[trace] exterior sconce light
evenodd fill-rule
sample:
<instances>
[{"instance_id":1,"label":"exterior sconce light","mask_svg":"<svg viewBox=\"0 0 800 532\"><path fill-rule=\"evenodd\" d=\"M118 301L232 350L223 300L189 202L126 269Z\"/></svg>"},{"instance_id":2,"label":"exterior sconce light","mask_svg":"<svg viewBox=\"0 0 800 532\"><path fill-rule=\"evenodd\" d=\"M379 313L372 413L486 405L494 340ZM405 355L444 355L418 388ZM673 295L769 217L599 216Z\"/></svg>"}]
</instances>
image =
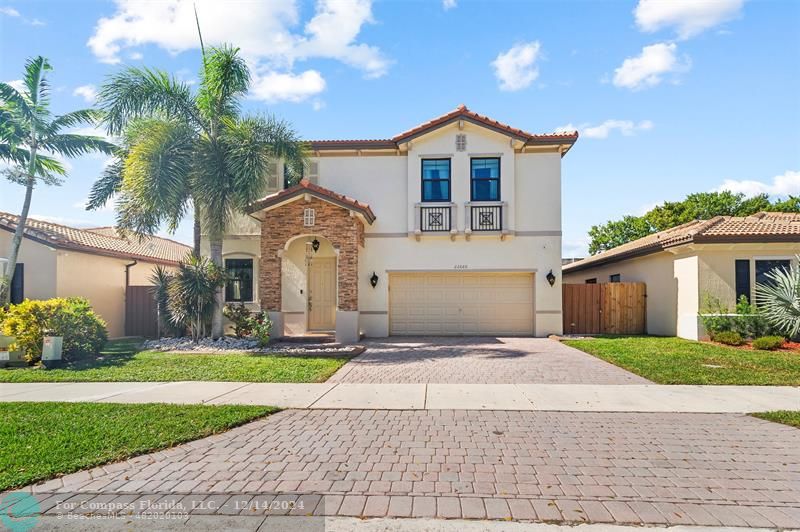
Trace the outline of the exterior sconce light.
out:
<instances>
[{"instance_id":1,"label":"exterior sconce light","mask_svg":"<svg viewBox=\"0 0 800 532\"><path fill-rule=\"evenodd\" d=\"M375 288L377 284L379 279L378 275L374 272L373 273L369 280L372 287Z\"/></svg>"},{"instance_id":2,"label":"exterior sconce light","mask_svg":"<svg viewBox=\"0 0 800 532\"><path fill-rule=\"evenodd\" d=\"M546 274L546 278L551 287L555 285L556 277L551 269L547 275Z\"/></svg>"},{"instance_id":3,"label":"exterior sconce light","mask_svg":"<svg viewBox=\"0 0 800 532\"><path fill-rule=\"evenodd\" d=\"M320 246L320 243L318 239L316 238L315 237L311 244L312 248L315 253L319 250Z\"/></svg>"}]
</instances>

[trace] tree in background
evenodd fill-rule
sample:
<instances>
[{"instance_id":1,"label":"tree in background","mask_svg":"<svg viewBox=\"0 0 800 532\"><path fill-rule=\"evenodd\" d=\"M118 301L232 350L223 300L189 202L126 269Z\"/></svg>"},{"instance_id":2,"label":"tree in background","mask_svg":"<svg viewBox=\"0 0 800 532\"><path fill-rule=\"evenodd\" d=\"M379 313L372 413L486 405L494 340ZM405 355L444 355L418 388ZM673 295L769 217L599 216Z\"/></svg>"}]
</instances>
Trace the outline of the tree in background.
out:
<instances>
[{"instance_id":1,"label":"tree in background","mask_svg":"<svg viewBox=\"0 0 800 532\"><path fill-rule=\"evenodd\" d=\"M25 186L25 194L19 218L9 250L4 282L0 283L0 305L8 304L10 289L31 204L33 189L38 181L48 185L58 185L67 173L63 163L56 159L54 155L71 158L94 152L111 153L115 146L100 137L63 132L64 130L84 125L94 125L100 116L95 110L80 110L54 117L50 111L49 86L46 73L52 69L46 57L38 56L27 61L20 91L6 83L0 83L0 159L9 165L2 172L11 182Z\"/></svg>"},{"instance_id":2,"label":"tree in background","mask_svg":"<svg viewBox=\"0 0 800 532\"><path fill-rule=\"evenodd\" d=\"M625 216L620 220L613 220L601 225L594 225L589 232L590 239L589 253L594 254L610 249L653 233L669 229L696 220L705 220L718 216L748 216L762 211L785 212L800 212L800 197L789 196L786 200L771 201L767 194L746 198L744 194L723 191L691 194L687 196L685 200L677 202L666 202L652 209L642 216Z\"/></svg>"},{"instance_id":3,"label":"tree in background","mask_svg":"<svg viewBox=\"0 0 800 532\"><path fill-rule=\"evenodd\" d=\"M160 71L147 69L127 68L112 76L101 88L98 98L109 133L123 136L124 142L115 162L93 186L89 207L98 208L117 195L117 225L121 230L152 236L165 222L172 231L190 210L194 209L194 253L199 256L201 226L209 239L211 261L221 269L223 236L232 218L263 194L266 178L276 160L284 159L293 174L300 175L305 161L305 147L289 124L270 116L241 116L240 101L248 91L250 79L249 71L237 48L224 46L204 51L199 90L194 94L189 86ZM223 292L220 287L216 292L211 331L212 337L223 335L222 319Z\"/></svg>"}]
</instances>

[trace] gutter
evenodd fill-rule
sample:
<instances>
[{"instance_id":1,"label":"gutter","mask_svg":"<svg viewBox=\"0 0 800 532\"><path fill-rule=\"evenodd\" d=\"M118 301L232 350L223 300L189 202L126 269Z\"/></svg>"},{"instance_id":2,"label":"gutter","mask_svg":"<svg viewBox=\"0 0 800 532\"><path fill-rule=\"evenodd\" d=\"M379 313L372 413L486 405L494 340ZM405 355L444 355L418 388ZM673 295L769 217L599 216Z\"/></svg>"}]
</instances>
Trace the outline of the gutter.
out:
<instances>
[{"instance_id":1,"label":"gutter","mask_svg":"<svg viewBox=\"0 0 800 532\"><path fill-rule=\"evenodd\" d=\"M130 269L138 264L138 260L132 258L133 262L125 265L125 304L124 327L123 334L127 334L127 325L128 321L127 306L127 300L128 290L130 278Z\"/></svg>"}]
</instances>

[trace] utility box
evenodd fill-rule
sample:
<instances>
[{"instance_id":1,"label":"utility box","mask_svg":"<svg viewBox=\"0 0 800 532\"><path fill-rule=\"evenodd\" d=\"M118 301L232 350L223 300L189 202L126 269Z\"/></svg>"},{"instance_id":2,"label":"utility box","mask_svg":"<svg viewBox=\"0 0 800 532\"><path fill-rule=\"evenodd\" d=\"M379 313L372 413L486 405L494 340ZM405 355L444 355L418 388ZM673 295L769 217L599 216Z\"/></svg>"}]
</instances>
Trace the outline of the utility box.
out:
<instances>
[{"instance_id":1,"label":"utility box","mask_svg":"<svg viewBox=\"0 0 800 532\"><path fill-rule=\"evenodd\" d=\"M23 351L16 348L16 337L0 335L0 367L22 367L28 365L25 360Z\"/></svg>"},{"instance_id":2,"label":"utility box","mask_svg":"<svg viewBox=\"0 0 800 532\"><path fill-rule=\"evenodd\" d=\"M63 362L62 357L63 341L63 337L53 336L45 336L43 339L42 359L42 364L47 368L57 367L61 366Z\"/></svg>"}]
</instances>

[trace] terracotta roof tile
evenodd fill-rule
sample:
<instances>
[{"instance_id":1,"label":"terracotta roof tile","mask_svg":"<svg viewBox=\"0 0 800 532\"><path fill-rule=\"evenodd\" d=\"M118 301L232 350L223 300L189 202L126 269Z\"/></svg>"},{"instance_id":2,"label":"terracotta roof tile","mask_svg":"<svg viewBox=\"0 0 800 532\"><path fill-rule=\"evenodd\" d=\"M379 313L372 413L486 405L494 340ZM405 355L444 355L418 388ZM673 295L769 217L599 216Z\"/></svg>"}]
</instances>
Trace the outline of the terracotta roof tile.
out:
<instances>
[{"instance_id":1,"label":"terracotta roof tile","mask_svg":"<svg viewBox=\"0 0 800 532\"><path fill-rule=\"evenodd\" d=\"M121 238L113 227L104 227L81 229L36 219L28 218L24 232L25 236L51 246L128 259L136 259L168 264L175 264L190 251L191 247L169 239L158 237L146 237L141 240L132 235L128 238ZM13 232L16 228L19 217L10 213L0 212L0 228Z\"/></svg>"},{"instance_id":2,"label":"terracotta roof tile","mask_svg":"<svg viewBox=\"0 0 800 532\"><path fill-rule=\"evenodd\" d=\"M343 207L361 213L370 224L375 220L375 216L368 204L356 200L347 196L312 183L308 179L303 179L297 184L291 187L265 197L257 201L252 203L248 209L248 213L253 213L279 204L302 194L309 193L322 199L330 201Z\"/></svg>"},{"instance_id":3,"label":"terracotta roof tile","mask_svg":"<svg viewBox=\"0 0 800 532\"><path fill-rule=\"evenodd\" d=\"M656 252L673 246L690 243L780 242L800 242L800 213L785 213L761 212L747 217L720 216L707 220L694 221L644 237L567 265L562 268L565 273L584 270L590 267L616 262L624 259Z\"/></svg>"},{"instance_id":4,"label":"terracotta roof tile","mask_svg":"<svg viewBox=\"0 0 800 532\"><path fill-rule=\"evenodd\" d=\"M409 129L389 139L334 140L323 140L311 141L312 149L348 148L352 149L381 147L389 149L396 148L399 143L405 142L419 135L453 121L463 119L477 123L498 131L518 138L527 143L557 142L572 145L578 138L578 132L535 134L513 127L472 111L462 104L452 111Z\"/></svg>"}]
</instances>

